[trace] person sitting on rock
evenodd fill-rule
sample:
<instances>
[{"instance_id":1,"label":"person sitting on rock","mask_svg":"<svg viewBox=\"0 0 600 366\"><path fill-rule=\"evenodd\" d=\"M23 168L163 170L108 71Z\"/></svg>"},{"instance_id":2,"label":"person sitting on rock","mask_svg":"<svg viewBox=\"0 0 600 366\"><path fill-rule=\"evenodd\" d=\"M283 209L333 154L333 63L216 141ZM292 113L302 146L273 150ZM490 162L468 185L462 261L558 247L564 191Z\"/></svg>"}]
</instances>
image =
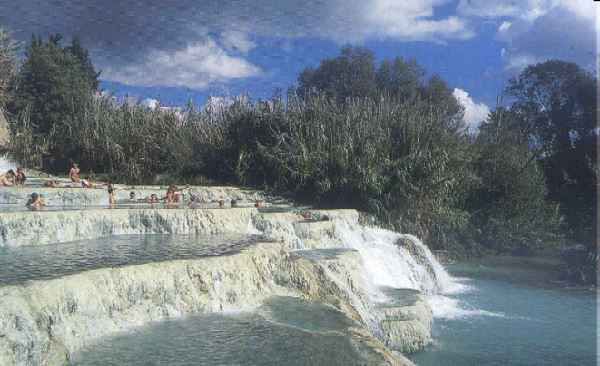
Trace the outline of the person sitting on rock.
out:
<instances>
[{"instance_id":1,"label":"person sitting on rock","mask_svg":"<svg viewBox=\"0 0 600 366\"><path fill-rule=\"evenodd\" d=\"M5 186L11 186L15 185L16 174L15 173L12 169L10 170L4 174L0 174L0 185Z\"/></svg>"},{"instance_id":2,"label":"person sitting on rock","mask_svg":"<svg viewBox=\"0 0 600 366\"><path fill-rule=\"evenodd\" d=\"M80 178L80 169L79 169L77 164L73 162L72 161L72 166L69 172L69 176L72 182L81 184L83 188L89 188L92 186L91 185L87 180L83 179Z\"/></svg>"},{"instance_id":3,"label":"person sitting on rock","mask_svg":"<svg viewBox=\"0 0 600 366\"><path fill-rule=\"evenodd\" d=\"M15 185L24 185L27 178L26 177L23 168L19 167L18 167L16 172L15 179Z\"/></svg>"},{"instance_id":4,"label":"person sitting on rock","mask_svg":"<svg viewBox=\"0 0 600 366\"><path fill-rule=\"evenodd\" d=\"M26 204L27 207L31 209L39 209L46 205L45 204L45 203L42 197L42 196L37 193L33 192L35 193L32 193L29 199Z\"/></svg>"}]
</instances>

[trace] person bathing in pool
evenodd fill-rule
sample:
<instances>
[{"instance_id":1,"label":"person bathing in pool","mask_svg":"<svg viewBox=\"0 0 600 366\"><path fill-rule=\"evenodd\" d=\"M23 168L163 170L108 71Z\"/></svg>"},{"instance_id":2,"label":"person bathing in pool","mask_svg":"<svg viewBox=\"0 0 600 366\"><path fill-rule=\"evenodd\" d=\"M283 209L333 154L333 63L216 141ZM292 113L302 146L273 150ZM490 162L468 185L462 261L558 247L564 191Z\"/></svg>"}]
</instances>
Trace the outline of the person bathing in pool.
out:
<instances>
[{"instance_id":1,"label":"person bathing in pool","mask_svg":"<svg viewBox=\"0 0 600 366\"><path fill-rule=\"evenodd\" d=\"M27 207L34 210L36 210L41 208L46 205L43 199L42 196L37 193L33 192L35 193L32 193L29 199L26 204L26 208Z\"/></svg>"},{"instance_id":2,"label":"person bathing in pool","mask_svg":"<svg viewBox=\"0 0 600 366\"><path fill-rule=\"evenodd\" d=\"M154 194L151 194L149 198L148 196L145 200L146 202L151 204L158 203L159 203L159 199L157 195L153 193Z\"/></svg>"},{"instance_id":3,"label":"person bathing in pool","mask_svg":"<svg viewBox=\"0 0 600 366\"><path fill-rule=\"evenodd\" d=\"M177 187L174 185L170 185L167 191L165 199L166 203L169 204L178 203L180 200L180 194L181 193L177 192Z\"/></svg>"},{"instance_id":4,"label":"person bathing in pool","mask_svg":"<svg viewBox=\"0 0 600 366\"><path fill-rule=\"evenodd\" d=\"M0 185L3 186L11 186L15 185L16 175L15 173L12 169L10 170L4 174L0 174Z\"/></svg>"},{"instance_id":5,"label":"person bathing in pool","mask_svg":"<svg viewBox=\"0 0 600 366\"><path fill-rule=\"evenodd\" d=\"M26 179L25 173L23 168L19 167L18 167L16 171L15 180L15 185L19 185L23 186L24 185L27 178Z\"/></svg>"}]
</instances>

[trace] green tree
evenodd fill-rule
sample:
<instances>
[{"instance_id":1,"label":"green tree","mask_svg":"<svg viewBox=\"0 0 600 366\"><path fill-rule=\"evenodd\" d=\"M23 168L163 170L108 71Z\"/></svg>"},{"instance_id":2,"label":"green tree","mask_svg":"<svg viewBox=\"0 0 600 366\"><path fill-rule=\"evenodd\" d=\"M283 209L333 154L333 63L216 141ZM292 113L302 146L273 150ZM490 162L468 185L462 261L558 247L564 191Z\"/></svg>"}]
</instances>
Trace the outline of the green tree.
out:
<instances>
[{"instance_id":1,"label":"green tree","mask_svg":"<svg viewBox=\"0 0 600 366\"><path fill-rule=\"evenodd\" d=\"M45 43L40 37L33 36L30 44L26 49L24 62L17 76L14 103L11 103L11 112L18 114L27 110L28 118L32 127L32 132L41 139L47 139L54 142L48 147L50 155L57 161L63 161L68 158L72 144L66 139L69 134L67 130L68 121L76 117L78 107L86 103L86 99L90 98L98 86L98 74L94 70L86 50L81 47L78 40L74 39L70 47L61 47L62 36L59 34L52 34ZM57 139L48 139L52 135Z\"/></svg>"},{"instance_id":2,"label":"green tree","mask_svg":"<svg viewBox=\"0 0 600 366\"><path fill-rule=\"evenodd\" d=\"M16 73L16 52L18 48L18 43L14 41L7 31L1 28L0 29L0 109L8 102L10 87Z\"/></svg>"},{"instance_id":3,"label":"green tree","mask_svg":"<svg viewBox=\"0 0 600 366\"><path fill-rule=\"evenodd\" d=\"M530 66L510 81L507 92L515 100L511 108L519 117L522 122L522 131L529 137L530 145L536 152L545 174L549 198L560 205L573 237L591 244L596 240L596 227L597 181L598 167L596 154L598 134L596 130L597 112L596 102L597 82L596 77L582 69L577 64L556 60L552 60Z\"/></svg>"},{"instance_id":4,"label":"green tree","mask_svg":"<svg viewBox=\"0 0 600 366\"><path fill-rule=\"evenodd\" d=\"M88 50L82 47L79 37L74 37L70 46L65 48L65 51L69 52L79 60L82 70L87 77L91 83L94 90L97 90L99 86L99 82L98 78L102 72L96 72L96 71L90 58Z\"/></svg>"},{"instance_id":5,"label":"green tree","mask_svg":"<svg viewBox=\"0 0 600 366\"><path fill-rule=\"evenodd\" d=\"M514 112L501 107L491 113L486 122L480 126L474 145L475 150L473 168L479 182L471 191L467 202L469 211L473 213L472 222L479 234L478 240L486 247L501 252L512 252L516 254L526 254L557 243L560 226L556 206L547 202L545 196L546 189L543 172L535 160L535 154L530 150L527 136L522 134L520 116Z\"/></svg>"},{"instance_id":6,"label":"green tree","mask_svg":"<svg viewBox=\"0 0 600 366\"><path fill-rule=\"evenodd\" d=\"M454 130L458 130L464 128L464 123L463 119L464 113L464 109L453 95L453 91L443 79L438 74L433 74L425 85L421 87L420 92L422 98L428 101L431 105L435 105L445 112L445 116L443 118L446 127Z\"/></svg>"},{"instance_id":7,"label":"green tree","mask_svg":"<svg viewBox=\"0 0 600 366\"><path fill-rule=\"evenodd\" d=\"M369 49L358 47L346 47L341 50L341 54L337 57L329 59L322 60L318 68L307 68L298 75L298 94L303 97L316 93L325 93L327 96L335 98L338 102L343 102L350 97L364 97L373 96L376 91L376 74L374 58L374 54Z\"/></svg>"},{"instance_id":8,"label":"green tree","mask_svg":"<svg viewBox=\"0 0 600 366\"><path fill-rule=\"evenodd\" d=\"M422 81L425 71L417 64L415 59L411 59L406 61L399 56L393 60L384 60L379 66L376 73L377 86L380 91L384 91L401 100L408 100L413 99L417 96L422 85Z\"/></svg>"}]
</instances>

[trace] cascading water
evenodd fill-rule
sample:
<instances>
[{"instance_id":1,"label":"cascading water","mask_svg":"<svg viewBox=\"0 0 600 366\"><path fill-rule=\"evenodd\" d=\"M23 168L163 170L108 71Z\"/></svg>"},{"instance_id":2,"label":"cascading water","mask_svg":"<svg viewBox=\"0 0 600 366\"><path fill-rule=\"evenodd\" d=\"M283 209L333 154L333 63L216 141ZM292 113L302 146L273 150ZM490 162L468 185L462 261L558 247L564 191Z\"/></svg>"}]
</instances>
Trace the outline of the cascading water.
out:
<instances>
[{"instance_id":1,"label":"cascading water","mask_svg":"<svg viewBox=\"0 0 600 366\"><path fill-rule=\"evenodd\" d=\"M433 311L434 316L459 311L459 304L444 295L459 292L466 287L450 276L428 249L418 238L412 235L399 233L375 227L370 227L359 224L357 214L345 213L347 214L336 214L331 225L334 229L330 236L317 235L318 243L311 239L311 224L294 225L289 217L270 218L269 220L255 220L256 227L268 236L274 236L287 242L290 247L302 250L310 250L316 248L343 248L356 250L360 254L362 265L358 275L363 279L362 283L369 299L353 298L351 286L347 284L343 273L336 273L325 267L329 277L333 279L351 295L351 301L374 335L378 335L381 331L379 323L384 316L376 309L378 305L393 302L385 288L408 289L417 290L424 294ZM313 230L318 230L319 225L327 225L325 223L313 226Z\"/></svg>"},{"instance_id":2,"label":"cascading water","mask_svg":"<svg viewBox=\"0 0 600 366\"><path fill-rule=\"evenodd\" d=\"M366 270L374 284L386 287L415 289L429 295L446 292L456 286L453 280L434 257L429 249L416 237L406 234L401 234L380 228L370 227L354 224L344 220L335 228L343 244L360 252L364 261ZM401 246L397 244L402 240L411 245Z\"/></svg>"}]
</instances>

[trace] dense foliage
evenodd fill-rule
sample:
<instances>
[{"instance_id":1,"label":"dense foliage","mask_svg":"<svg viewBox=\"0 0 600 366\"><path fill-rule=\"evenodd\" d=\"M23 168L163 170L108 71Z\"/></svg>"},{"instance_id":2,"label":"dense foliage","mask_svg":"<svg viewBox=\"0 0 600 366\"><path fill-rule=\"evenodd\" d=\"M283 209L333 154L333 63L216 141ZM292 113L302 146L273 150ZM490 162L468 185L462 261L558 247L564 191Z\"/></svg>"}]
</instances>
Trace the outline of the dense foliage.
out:
<instances>
[{"instance_id":1,"label":"dense foliage","mask_svg":"<svg viewBox=\"0 0 600 366\"><path fill-rule=\"evenodd\" d=\"M25 60L18 73L14 90L14 97L8 105L8 111L14 114L26 113L28 125L31 133L44 140L48 157L55 163L64 168L66 167L65 162L72 153L70 144L66 145L51 137L68 134L69 124L83 111L79 107L85 104L85 100L97 90L99 74L94 71L93 67L86 51L75 38L69 47L61 46L62 36L58 35L51 35L47 41L34 37L25 52Z\"/></svg>"},{"instance_id":2,"label":"dense foliage","mask_svg":"<svg viewBox=\"0 0 600 366\"><path fill-rule=\"evenodd\" d=\"M0 28L0 109L3 108L9 99L10 89L11 84L14 80L17 68L15 57L18 45L10 36L6 30Z\"/></svg>"},{"instance_id":3,"label":"dense foliage","mask_svg":"<svg viewBox=\"0 0 600 366\"><path fill-rule=\"evenodd\" d=\"M508 86L512 99L511 107L498 107L481 126L476 136L464 131L462 109L445 82L436 75L426 80L424 71L412 60L398 58L376 65L372 52L361 48L345 48L337 58L324 60L317 68L306 69L286 97L252 103L240 99L231 106L202 111L190 104L182 116L136 105L117 104L109 98L95 96L97 76L84 49L75 42L71 47L61 48L56 37L46 43L34 38L19 73L12 122L12 154L28 165L62 173L58 160L72 159L80 162L86 171L133 183L166 181L231 183L270 189L322 206L355 207L374 215L384 225L422 236L432 247L449 249L456 253L505 252L525 254L564 242L564 234L595 249L595 212L597 175L595 117L595 80L575 65L554 61L529 67Z\"/></svg>"}]
</instances>

